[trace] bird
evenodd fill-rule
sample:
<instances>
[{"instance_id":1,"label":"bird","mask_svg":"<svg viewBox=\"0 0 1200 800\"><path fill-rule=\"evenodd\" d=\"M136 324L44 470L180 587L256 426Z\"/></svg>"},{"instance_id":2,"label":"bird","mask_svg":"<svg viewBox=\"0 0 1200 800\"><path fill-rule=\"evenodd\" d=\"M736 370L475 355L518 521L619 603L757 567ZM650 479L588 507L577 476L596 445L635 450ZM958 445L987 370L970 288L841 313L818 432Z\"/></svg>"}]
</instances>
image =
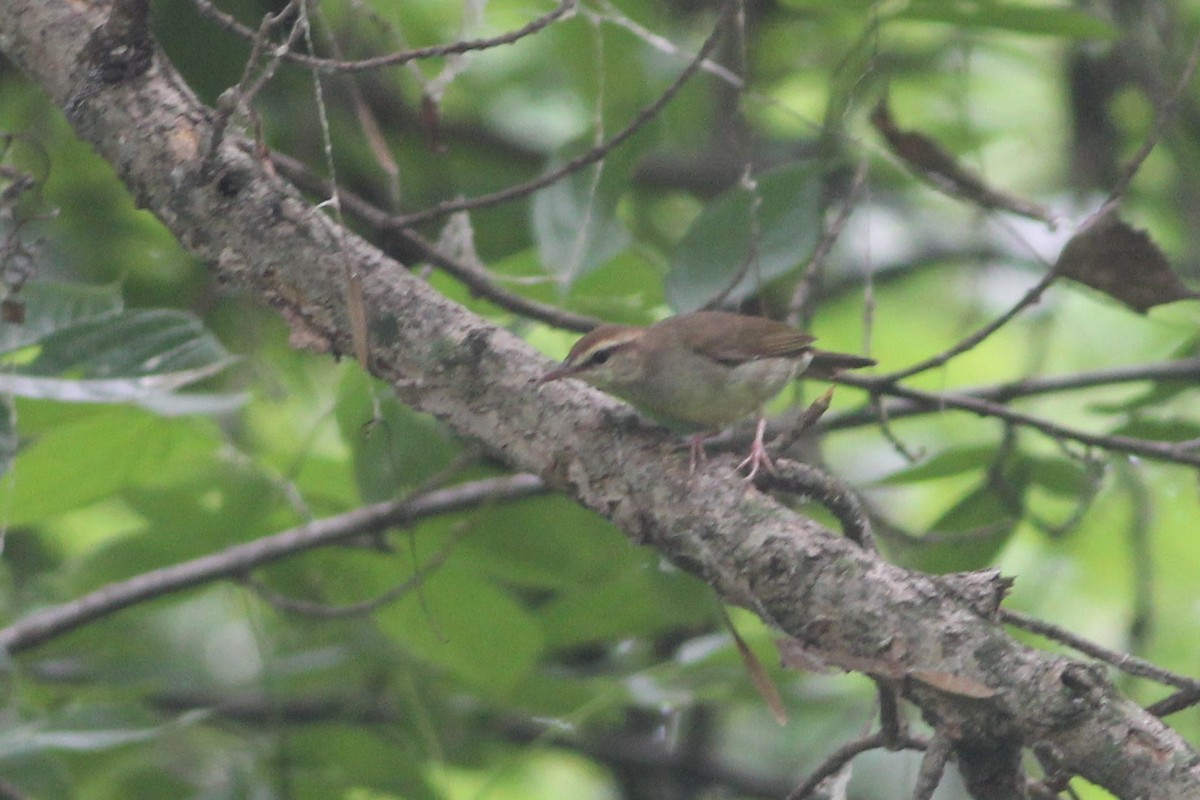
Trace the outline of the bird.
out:
<instances>
[{"instance_id":1,"label":"bird","mask_svg":"<svg viewBox=\"0 0 1200 800\"><path fill-rule=\"evenodd\" d=\"M743 418L757 413L756 433L749 455L738 466L738 470L749 466L748 482L762 469L776 471L763 442L766 424L763 407L801 373L828 379L842 370L872 366L877 362L867 357L819 350L812 346L815 338L777 320L720 311L697 311L671 317L647 326L603 325L588 332L576 342L560 365L540 378L540 384L573 377L625 400L672 430L692 433L690 464L692 472L704 457L704 436Z\"/></svg>"}]
</instances>

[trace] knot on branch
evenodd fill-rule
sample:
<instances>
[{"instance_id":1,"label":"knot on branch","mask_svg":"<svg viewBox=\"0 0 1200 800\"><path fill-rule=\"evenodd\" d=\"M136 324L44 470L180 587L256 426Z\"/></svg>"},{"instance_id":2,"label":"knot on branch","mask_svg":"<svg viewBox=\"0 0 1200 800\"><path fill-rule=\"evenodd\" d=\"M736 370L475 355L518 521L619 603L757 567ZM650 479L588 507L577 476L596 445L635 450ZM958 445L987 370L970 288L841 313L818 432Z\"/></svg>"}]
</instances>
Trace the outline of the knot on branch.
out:
<instances>
[{"instance_id":1,"label":"knot on branch","mask_svg":"<svg viewBox=\"0 0 1200 800\"><path fill-rule=\"evenodd\" d=\"M76 59L74 75L80 87L66 103L65 110L68 118L73 124L77 122L83 102L99 93L105 87L134 80L149 71L154 55L154 41L149 27L150 5L149 0L115 0L107 21L92 33Z\"/></svg>"}]
</instances>

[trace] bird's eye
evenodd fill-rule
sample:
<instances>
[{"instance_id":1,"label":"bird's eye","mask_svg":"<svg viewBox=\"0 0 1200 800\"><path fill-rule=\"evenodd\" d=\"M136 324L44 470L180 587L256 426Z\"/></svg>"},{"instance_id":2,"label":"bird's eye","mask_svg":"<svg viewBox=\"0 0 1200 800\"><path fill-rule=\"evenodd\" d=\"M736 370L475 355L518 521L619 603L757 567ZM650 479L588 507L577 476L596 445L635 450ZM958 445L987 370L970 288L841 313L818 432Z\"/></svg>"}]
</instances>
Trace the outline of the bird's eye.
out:
<instances>
[{"instance_id":1,"label":"bird's eye","mask_svg":"<svg viewBox=\"0 0 1200 800\"><path fill-rule=\"evenodd\" d=\"M612 354L612 350L603 350L593 354L590 360L592 364L601 365L607 362L610 358Z\"/></svg>"}]
</instances>

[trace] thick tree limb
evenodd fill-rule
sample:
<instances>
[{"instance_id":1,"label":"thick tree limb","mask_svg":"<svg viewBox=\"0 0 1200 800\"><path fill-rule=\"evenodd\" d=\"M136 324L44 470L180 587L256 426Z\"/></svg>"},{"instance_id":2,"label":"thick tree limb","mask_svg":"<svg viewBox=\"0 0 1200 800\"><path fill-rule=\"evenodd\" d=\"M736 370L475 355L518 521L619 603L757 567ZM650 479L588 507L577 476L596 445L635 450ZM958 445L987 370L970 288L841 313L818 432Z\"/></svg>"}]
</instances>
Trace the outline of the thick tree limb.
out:
<instances>
[{"instance_id":1,"label":"thick tree limb","mask_svg":"<svg viewBox=\"0 0 1200 800\"><path fill-rule=\"evenodd\" d=\"M1060 764L1124 798L1200 798L1200 758L1175 732L1115 692L1097 668L1020 645L1007 635L986 603L968 601L954 578L936 578L901 570L732 479L730 459L712 459L704 471L692 476L665 436L614 425L618 403L570 382L537 387L532 383L549 365L519 339L467 313L314 209L227 137L217 153L212 181L201 178L212 118L159 54L145 73L100 86L74 64L93 30L105 21L94 8L64 0L13 0L0 4L0 47L62 107L69 106L75 130L109 161L141 205L156 214L189 250L210 264L221 281L255 293L278 309L305 342L348 353L352 338L341 285L348 260L362 277L374 363L405 403L436 414L461 435L473 437L513 468L532 471L617 523L634 542L648 545L714 586L726 599L765 611L773 623L836 663L895 680L930 721L976 749L992 742L1051 750Z\"/></svg>"}]
</instances>

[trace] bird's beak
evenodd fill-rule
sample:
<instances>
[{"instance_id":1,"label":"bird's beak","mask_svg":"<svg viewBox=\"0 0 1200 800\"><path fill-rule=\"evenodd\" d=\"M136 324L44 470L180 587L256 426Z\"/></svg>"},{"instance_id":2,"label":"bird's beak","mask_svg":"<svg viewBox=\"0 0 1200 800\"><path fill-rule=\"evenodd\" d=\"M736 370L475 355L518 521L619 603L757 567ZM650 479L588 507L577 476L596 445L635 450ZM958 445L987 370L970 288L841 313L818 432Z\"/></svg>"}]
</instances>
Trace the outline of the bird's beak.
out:
<instances>
[{"instance_id":1,"label":"bird's beak","mask_svg":"<svg viewBox=\"0 0 1200 800\"><path fill-rule=\"evenodd\" d=\"M577 371L575 367L564 364L547 373L537 380L538 385L558 380L572 375Z\"/></svg>"}]
</instances>

